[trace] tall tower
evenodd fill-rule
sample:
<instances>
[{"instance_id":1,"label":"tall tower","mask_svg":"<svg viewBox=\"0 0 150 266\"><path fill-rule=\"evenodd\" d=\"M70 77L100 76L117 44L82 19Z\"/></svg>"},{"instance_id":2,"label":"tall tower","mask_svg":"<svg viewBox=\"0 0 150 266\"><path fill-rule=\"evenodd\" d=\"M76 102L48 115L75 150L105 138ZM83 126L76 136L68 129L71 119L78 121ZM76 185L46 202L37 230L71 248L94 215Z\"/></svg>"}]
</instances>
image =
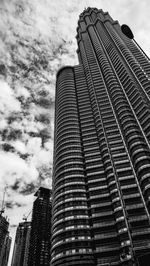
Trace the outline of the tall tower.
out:
<instances>
[{"instance_id":1,"label":"tall tower","mask_svg":"<svg viewBox=\"0 0 150 266\"><path fill-rule=\"evenodd\" d=\"M27 261L29 249L30 234L31 228L31 222L30 222L24 221L26 222L19 223L19 224L17 228L15 240L13 254L11 266L27 266Z\"/></svg>"},{"instance_id":2,"label":"tall tower","mask_svg":"<svg viewBox=\"0 0 150 266\"><path fill-rule=\"evenodd\" d=\"M30 266L49 266L50 262L50 258L51 238L51 190L43 187L40 187L36 193L35 192L36 200L34 201L33 208L32 217L31 228L30 241L29 250L28 261L27 265Z\"/></svg>"},{"instance_id":3,"label":"tall tower","mask_svg":"<svg viewBox=\"0 0 150 266\"><path fill-rule=\"evenodd\" d=\"M12 239L9 235L9 232L6 236L5 241L3 247L2 255L0 263L1 263L0 265L5 266L9 265L8 264L9 257L11 245Z\"/></svg>"},{"instance_id":4,"label":"tall tower","mask_svg":"<svg viewBox=\"0 0 150 266\"><path fill-rule=\"evenodd\" d=\"M53 174L52 258L52 266L88 265L92 266L120 265L125 266L133 265L148 266L150 259L150 62L144 53L132 38L131 34L127 33L128 37L122 31L118 21L114 21L107 12L93 8L87 8L80 16L77 30L77 34L79 65L73 67L69 66L62 68L57 75L55 118L54 167Z\"/></svg>"},{"instance_id":5,"label":"tall tower","mask_svg":"<svg viewBox=\"0 0 150 266\"><path fill-rule=\"evenodd\" d=\"M8 227L9 227L9 223L5 217L3 216L1 212L0 213L0 265L2 265L2 263L5 258L4 259L5 253L6 244L9 242L7 240L9 236Z\"/></svg>"}]
</instances>

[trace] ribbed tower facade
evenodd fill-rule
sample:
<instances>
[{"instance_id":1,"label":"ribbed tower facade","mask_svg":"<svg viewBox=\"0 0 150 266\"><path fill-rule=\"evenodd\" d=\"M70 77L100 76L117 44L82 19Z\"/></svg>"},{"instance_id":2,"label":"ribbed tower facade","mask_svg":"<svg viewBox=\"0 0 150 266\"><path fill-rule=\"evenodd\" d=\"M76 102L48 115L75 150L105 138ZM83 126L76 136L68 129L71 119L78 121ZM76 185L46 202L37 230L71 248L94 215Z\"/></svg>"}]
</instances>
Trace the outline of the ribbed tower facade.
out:
<instances>
[{"instance_id":1,"label":"ribbed tower facade","mask_svg":"<svg viewBox=\"0 0 150 266\"><path fill-rule=\"evenodd\" d=\"M88 8L80 16L77 31L78 52L79 65L73 67L67 66L60 70L57 75L55 119L54 167L53 174L52 235L52 266L75 266L80 265L101 266L114 265L131 266L135 265L146 266L150 265L150 63L147 57L134 40L127 37L122 31L118 21L114 21L107 12L93 8Z\"/></svg>"}]
</instances>

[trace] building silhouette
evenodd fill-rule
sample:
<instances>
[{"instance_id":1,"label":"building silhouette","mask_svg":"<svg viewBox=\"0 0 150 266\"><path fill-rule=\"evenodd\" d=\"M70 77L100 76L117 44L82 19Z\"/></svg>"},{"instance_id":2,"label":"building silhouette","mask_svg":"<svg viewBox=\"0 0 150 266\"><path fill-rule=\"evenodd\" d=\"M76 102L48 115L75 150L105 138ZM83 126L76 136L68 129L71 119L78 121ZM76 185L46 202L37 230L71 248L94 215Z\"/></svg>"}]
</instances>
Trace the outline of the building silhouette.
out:
<instances>
[{"instance_id":1,"label":"building silhouette","mask_svg":"<svg viewBox=\"0 0 150 266\"><path fill-rule=\"evenodd\" d=\"M8 234L8 230L9 224L6 218L0 213L0 255L5 241L6 235Z\"/></svg>"},{"instance_id":2,"label":"building silhouette","mask_svg":"<svg viewBox=\"0 0 150 266\"><path fill-rule=\"evenodd\" d=\"M9 235L9 233L8 233L5 239L4 245L3 248L2 262L1 265L3 266L7 266L8 264L9 257L11 245L12 239Z\"/></svg>"},{"instance_id":3,"label":"building silhouette","mask_svg":"<svg viewBox=\"0 0 150 266\"><path fill-rule=\"evenodd\" d=\"M6 235L2 250L1 258L0 261L0 265L5 266L9 265L8 264L9 257L11 245L12 239L9 235L9 231L7 235Z\"/></svg>"},{"instance_id":4,"label":"building silhouette","mask_svg":"<svg viewBox=\"0 0 150 266\"><path fill-rule=\"evenodd\" d=\"M28 261L27 265L30 266L49 266L50 262L51 235L51 190L43 187L40 187L36 193L35 192L36 199L34 202L33 206L32 217L31 228L30 241L29 250Z\"/></svg>"},{"instance_id":5,"label":"building silhouette","mask_svg":"<svg viewBox=\"0 0 150 266\"><path fill-rule=\"evenodd\" d=\"M11 243L11 237L9 235L8 226L9 228L9 223L7 219L2 215L2 212L0 212L0 265L4 266L7 265L8 260L9 256L10 249Z\"/></svg>"},{"instance_id":6,"label":"building silhouette","mask_svg":"<svg viewBox=\"0 0 150 266\"><path fill-rule=\"evenodd\" d=\"M12 259L11 266L27 266L27 262L29 249L30 233L31 229L31 222L26 221L24 222L19 223L18 228L17 226L15 241L14 246Z\"/></svg>"},{"instance_id":7,"label":"building silhouette","mask_svg":"<svg viewBox=\"0 0 150 266\"><path fill-rule=\"evenodd\" d=\"M79 66L66 66L57 73L55 117L54 166L53 173L52 235L51 266L69 266L86 265L95 266L118 265L127 266L132 265L148 266L150 262L150 62L145 54L133 38L132 33L126 25L121 27L118 22L113 20L107 12L93 8L88 8L79 16L77 34Z\"/></svg>"}]
</instances>

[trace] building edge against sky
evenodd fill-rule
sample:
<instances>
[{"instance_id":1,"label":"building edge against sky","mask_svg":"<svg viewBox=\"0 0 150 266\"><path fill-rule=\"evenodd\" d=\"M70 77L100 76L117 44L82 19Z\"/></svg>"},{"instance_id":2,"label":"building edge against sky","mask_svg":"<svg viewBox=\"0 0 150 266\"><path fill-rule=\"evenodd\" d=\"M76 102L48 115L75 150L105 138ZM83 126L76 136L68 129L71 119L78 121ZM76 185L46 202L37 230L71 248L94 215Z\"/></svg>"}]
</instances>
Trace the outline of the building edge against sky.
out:
<instances>
[{"instance_id":1,"label":"building edge against sky","mask_svg":"<svg viewBox=\"0 0 150 266\"><path fill-rule=\"evenodd\" d=\"M9 228L9 223L7 219L8 218L6 218L2 215L3 211L4 213L3 208L0 213L0 265L5 266L7 266L10 250L11 242L12 240L10 236L9 235L8 226Z\"/></svg>"},{"instance_id":2,"label":"building edge against sky","mask_svg":"<svg viewBox=\"0 0 150 266\"><path fill-rule=\"evenodd\" d=\"M93 8L88 8L80 15L77 32L79 66L71 67L66 67L60 70L57 75L55 115L54 164L53 175L52 231L52 257L51 266L86 265L96 266L109 265L135 265L148 266L147 261L150 256L150 135L150 64L148 59L137 44L122 33L119 23L113 20L107 12Z\"/></svg>"}]
</instances>

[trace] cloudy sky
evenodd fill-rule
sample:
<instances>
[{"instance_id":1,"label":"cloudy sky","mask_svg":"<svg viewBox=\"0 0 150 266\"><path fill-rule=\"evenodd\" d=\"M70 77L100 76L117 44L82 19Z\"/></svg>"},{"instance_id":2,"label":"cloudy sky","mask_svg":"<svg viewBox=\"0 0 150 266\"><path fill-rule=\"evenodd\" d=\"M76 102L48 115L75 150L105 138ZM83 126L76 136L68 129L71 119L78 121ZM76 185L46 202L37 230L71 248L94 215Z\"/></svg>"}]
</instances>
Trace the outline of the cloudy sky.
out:
<instances>
[{"instance_id":1,"label":"cloudy sky","mask_svg":"<svg viewBox=\"0 0 150 266\"><path fill-rule=\"evenodd\" d=\"M149 0L76 0L0 0L0 109L0 205L2 200L3 192L4 188L7 184L6 202L6 208L5 215L9 216L10 224L10 230L13 240L17 224L22 220L23 214L27 215L31 211L33 200L33 194L40 185L51 187L51 175L53 144L55 83L55 78L57 70L64 65L73 65L78 63L76 55L76 41L75 37L78 17L85 7L92 6L108 11L113 18L119 20L120 24L128 24L131 28L137 41L150 57L150 23L148 19L150 12Z\"/></svg>"}]
</instances>

